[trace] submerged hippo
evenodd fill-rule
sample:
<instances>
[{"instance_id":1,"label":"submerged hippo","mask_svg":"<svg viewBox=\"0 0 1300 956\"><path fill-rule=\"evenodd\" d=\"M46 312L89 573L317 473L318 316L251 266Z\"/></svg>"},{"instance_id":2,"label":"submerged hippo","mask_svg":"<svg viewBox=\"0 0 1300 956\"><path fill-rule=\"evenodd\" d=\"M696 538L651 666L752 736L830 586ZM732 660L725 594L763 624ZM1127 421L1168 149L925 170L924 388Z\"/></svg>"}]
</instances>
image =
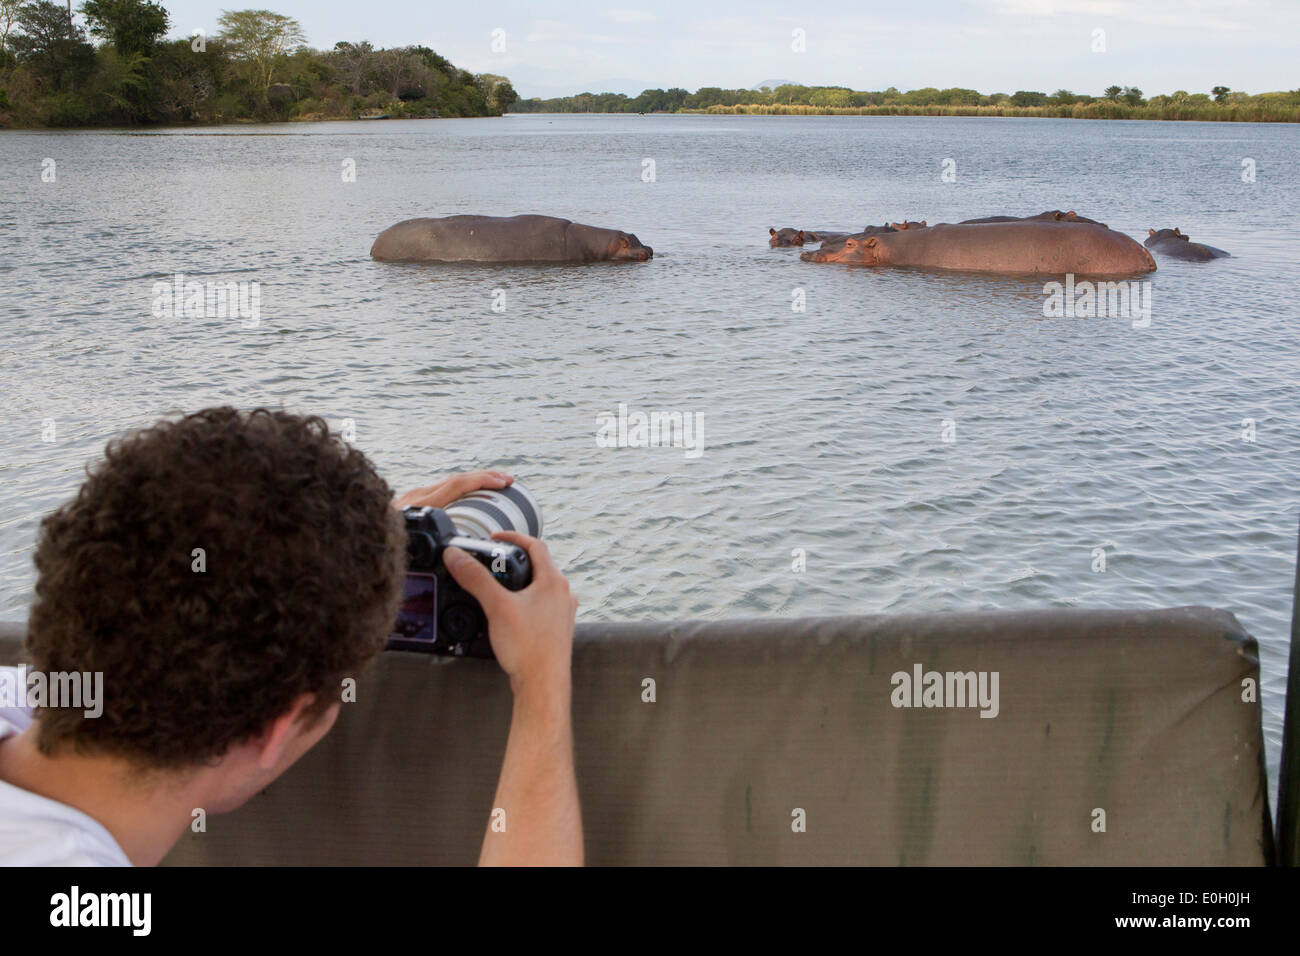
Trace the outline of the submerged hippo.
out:
<instances>
[{"instance_id":1,"label":"submerged hippo","mask_svg":"<svg viewBox=\"0 0 1300 956\"><path fill-rule=\"evenodd\" d=\"M779 229L769 228L769 246L777 247L801 246L809 242L813 243L841 239L852 233L817 229L798 229L790 227Z\"/></svg>"},{"instance_id":2,"label":"submerged hippo","mask_svg":"<svg viewBox=\"0 0 1300 956\"><path fill-rule=\"evenodd\" d=\"M1005 222L1034 221L1046 221L1069 222L1102 225L1106 224L1088 218L1079 216L1073 211L1049 210L1034 216L1023 217L997 216L986 217L961 221L959 224L979 224Z\"/></svg>"},{"instance_id":3,"label":"submerged hippo","mask_svg":"<svg viewBox=\"0 0 1300 956\"><path fill-rule=\"evenodd\" d=\"M888 226L892 231L906 231L912 229L922 229L927 228L927 220L915 221L905 221L889 223Z\"/></svg>"},{"instance_id":4,"label":"submerged hippo","mask_svg":"<svg viewBox=\"0 0 1300 956\"><path fill-rule=\"evenodd\" d=\"M866 226L860 233L842 235L830 238L823 243L818 251L823 252L830 252L842 248L849 239L885 234L894 233L899 231L888 225L878 226Z\"/></svg>"},{"instance_id":5,"label":"submerged hippo","mask_svg":"<svg viewBox=\"0 0 1300 956\"><path fill-rule=\"evenodd\" d=\"M630 233L575 223L565 219L539 215L504 217L458 215L442 218L420 218L403 221L381 232L370 250L373 259L388 261L474 262L497 263L582 263L602 261L644 261L652 258L653 250Z\"/></svg>"},{"instance_id":6,"label":"submerged hippo","mask_svg":"<svg viewBox=\"0 0 1300 956\"><path fill-rule=\"evenodd\" d=\"M1148 249L1168 257L1194 261L1207 261L1217 258L1231 256L1227 251L1199 243L1194 243L1177 228L1167 229L1157 231L1149 228L1149 235L1144 244Z\"/></svg>"},{"instance_id":7,"label":"submerged hippo","mask_svg":"<svg viewBox=\"0 0 1300 956\"><path fill-rule=\"evenodd\" d=\"M1156 267L1150 253L1132 238L1096 224L1036 220L979 224L941 224L933 227L869 236L853 236L831 247L802 253L802 260L868 266L898 266L1013 274L1050 274L1123 275L1153 271Z\"/></svg>"}]
</instances>

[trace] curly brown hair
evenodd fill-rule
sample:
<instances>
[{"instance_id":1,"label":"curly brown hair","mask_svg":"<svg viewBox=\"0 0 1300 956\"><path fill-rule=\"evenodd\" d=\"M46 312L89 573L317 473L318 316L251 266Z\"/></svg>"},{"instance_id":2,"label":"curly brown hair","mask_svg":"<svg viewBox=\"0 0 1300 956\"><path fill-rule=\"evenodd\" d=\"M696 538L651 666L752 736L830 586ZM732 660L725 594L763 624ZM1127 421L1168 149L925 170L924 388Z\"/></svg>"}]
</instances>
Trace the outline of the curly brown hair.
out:
<instances>
[{"instance_id":1,"label":"curly brown hair","mask_svg":"<svg viewBox=\"0 0 1300 956\"><path fill-rule=\"evenodd\" d=\"M381 650L396 612L405 568L405 534L389 488L364 455L332 434L323 419L262 408L246 412L223 406L164 421L109 443L103 462L91 470L77 496L42 521L35 556L38 579L28 625L27 651L37 670L104 673L103 714L87 719L81 709L38 708L38 747L50 755L69 743L80 753L112 753L149 768L180 768L209 761L261 731L303 693L317 695L309 713L317 717L340 698L340 682Z\"/></svg>"}]
</instances>

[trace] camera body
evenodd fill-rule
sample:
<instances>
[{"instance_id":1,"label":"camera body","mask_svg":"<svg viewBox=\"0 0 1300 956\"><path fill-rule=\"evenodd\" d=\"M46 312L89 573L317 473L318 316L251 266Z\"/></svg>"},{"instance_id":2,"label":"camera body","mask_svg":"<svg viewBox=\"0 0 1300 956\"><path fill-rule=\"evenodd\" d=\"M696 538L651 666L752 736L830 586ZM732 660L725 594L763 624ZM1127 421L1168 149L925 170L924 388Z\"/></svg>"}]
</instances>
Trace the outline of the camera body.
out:
<instances>
[{"instance_id":1,"label":"camera body","mask_svg":"<svg viewBox=\"0 0 1300 956\"><path fill-rule=\"evenodd\" d=\"M442 560L445 548L455 546L481 562L503 586L512 591L523 590L531 581L531 566L526 551L513 544L463 535L444 510L430 507L411 507L403 510L407 534L408 568L402 606L387 645L388 649L411 650L458 657L495 658L488 637L487 619L477 601L454 581Z\"/></svg>"}]
</instances>

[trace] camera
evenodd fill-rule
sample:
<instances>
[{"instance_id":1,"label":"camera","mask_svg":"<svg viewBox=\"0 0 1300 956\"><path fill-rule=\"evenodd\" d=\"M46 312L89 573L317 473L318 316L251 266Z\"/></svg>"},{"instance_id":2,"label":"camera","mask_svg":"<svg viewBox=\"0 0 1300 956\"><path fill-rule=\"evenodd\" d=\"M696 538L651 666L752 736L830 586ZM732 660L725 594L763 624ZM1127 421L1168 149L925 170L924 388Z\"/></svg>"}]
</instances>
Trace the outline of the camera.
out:
<instances>
[{"instance_id":1,"label":"camera","mask_svg":"<svg viewBox=\"0 0 1300 956\"><path fill-rule=\"evenodd\" d=\"M412 507L403 510L407 536L408 566L401 607L387 644L388 649L409 650L459 657L493 658L486 618L478 602L453 579L443 563L443 553L447 547L457 547L482 563L505 588L514 591L523 589L532 581L531 565L526 551L517 545L491 540L491 534L500 530L514 530L537 537L542 531L541 512L532 496L517 483L503 489L477 491L444 508Z\"/></svg>"}]
</instances>

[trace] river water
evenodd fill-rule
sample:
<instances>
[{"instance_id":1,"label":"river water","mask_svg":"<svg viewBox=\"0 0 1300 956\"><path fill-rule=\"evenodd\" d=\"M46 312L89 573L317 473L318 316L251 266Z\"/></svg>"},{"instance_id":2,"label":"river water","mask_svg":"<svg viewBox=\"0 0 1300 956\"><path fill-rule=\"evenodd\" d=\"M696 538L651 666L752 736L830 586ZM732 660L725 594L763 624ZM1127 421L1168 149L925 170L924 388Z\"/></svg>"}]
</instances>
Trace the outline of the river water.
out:
<instances>
[{"instance_id":1,"label":"river water","mask_svg":"<svg viewBox=\"0 0 1300 956\"><path fill-rule=\"evenodd\" d=\"M1261 642L1268 763L1276 779L1297 527L1300 450L1300 324L1294 295L1300 128L1282 125L896 117L523 116L476 120L303 124L194 130L0 133L0 308L4 427L0 437L0 618L22 620L33 584L31 548L40 515L71 495L107 439L166 413L217 404L280 404L345 423L398 490L455 470L488 465L513 470L542 500L552 549L581 598L580 620L708 618L1004 608L1217 606L1231 610ZM1119 318L1044 318L1041 281L813 265L766 244L769 225L854 229L891 219L945 220L1070 208L1136 236L1167 225L1235 254L1207 265L1163 262L1150 280L1150 325ZM542 212L633 232L656 251L651 263L578 267L429 267L373 263L366 253L377 232L404 217ZM259 320L156 316L153 284L180 274L191 280L258 282ZM682 412L701 428L702 450L600 446L597 417L628 412ZM796 548L806 555L806 573L792 571Z\"/></svg>"}]
</instances>

